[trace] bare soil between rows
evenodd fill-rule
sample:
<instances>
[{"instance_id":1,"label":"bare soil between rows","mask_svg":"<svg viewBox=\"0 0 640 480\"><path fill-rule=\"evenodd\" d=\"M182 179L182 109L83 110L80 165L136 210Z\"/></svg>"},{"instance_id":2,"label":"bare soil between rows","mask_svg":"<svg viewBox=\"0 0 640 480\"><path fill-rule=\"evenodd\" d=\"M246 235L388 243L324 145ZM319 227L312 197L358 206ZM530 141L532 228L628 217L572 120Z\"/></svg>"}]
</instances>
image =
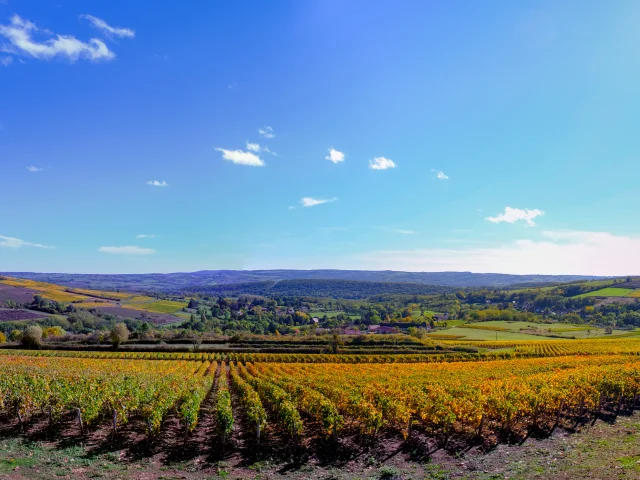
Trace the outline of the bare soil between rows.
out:
<instances>
[{"instance_id":1,"label":"bare soil between rows","mask_svg":"<svg viewBox=\"0 0 640 480\"><path fill-rule=\"evenodd\" d=\"M471 478L475 479L504 478L640 478L640 414L614 416L611 411L593 424L593 418L586 418L578 425L566 418L555 430L550 422L540 426L539 431L531 435L519 435L515 424L510 438L499 439L488 436L481 443L451 436L447 443L429 437L419 426L408 443L396 434L381 435L374 441L348 426L340 437L338 446L326 438L318 425L308 419L304 438L297 441L289 437L271 422L262 434L260 448L256 444L253 427L246 424L240 409L234 408L235 426L231 436L223 444L216 432L213 396L204 401L199 425L184 442L184 430L176 417L168 417L159 433L148 440L144 420L134 417L114 433L107 419L81 433L76 416L70 412L50 427L47 414L38 415L28 420L22 432L16 417L0 415L0 478L51 478L55 475L59 478L120 478L150 479L155 478L261 478L268 479L345 478L407 478ZM33 452L44 451L49 460L58 453L75 452L54 472L44 459L29 466L11 468L12 462L37 458ZM615 453L589 454L590 450L611 450L614 445ZM5 456L2 445L8 445L16 451Z\"/></svg>"}]
</instances>

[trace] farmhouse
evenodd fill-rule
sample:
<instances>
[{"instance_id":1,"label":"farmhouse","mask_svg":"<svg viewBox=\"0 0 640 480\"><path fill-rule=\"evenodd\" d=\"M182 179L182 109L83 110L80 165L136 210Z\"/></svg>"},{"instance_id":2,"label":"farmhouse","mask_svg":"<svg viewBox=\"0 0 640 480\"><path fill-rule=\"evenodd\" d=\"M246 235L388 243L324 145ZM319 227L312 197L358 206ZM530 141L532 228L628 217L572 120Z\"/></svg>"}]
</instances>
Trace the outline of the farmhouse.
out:
<instances>
[{"instance_id":1,"label":"farmhouse","mask_svg":"<svg viewBox=\"0 0 640 480\"><path fill-rule=\"evenodd\" d=\"M449 314L447 313L443 313L445 314L434 314L433 316L433 320L438 321L445 321L449 319Z\"/></svg>"}]
</instances>

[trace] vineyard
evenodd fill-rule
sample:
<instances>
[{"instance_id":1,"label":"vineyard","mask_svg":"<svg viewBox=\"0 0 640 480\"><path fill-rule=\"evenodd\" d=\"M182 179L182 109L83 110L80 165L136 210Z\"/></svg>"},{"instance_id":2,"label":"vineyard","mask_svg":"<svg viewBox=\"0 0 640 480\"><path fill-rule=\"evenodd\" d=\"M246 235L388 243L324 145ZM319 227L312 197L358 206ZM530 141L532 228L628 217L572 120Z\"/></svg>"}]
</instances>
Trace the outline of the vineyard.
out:
<instances>
[{"instance_id":1,"label":"vineyard","mask_svg":"<svg viewBox=\"0 0 640 480\"><path fill-rule=\"evenodd\" d=\"M381 438L394 437L404 442L418 439L435 447L457 444L490 444L525 437L534 432L550 432L559 425L567 426L635 409L640 395L640 360L637 345L630 340L625 343L591 342L570 342L574 349L567 347L568 342L541 342L515 348L526 355L539 355L547 358L487 358L473 364L455 361L405 362L394 358L333 355L334 363L321 356L305 355L218 354L198 353L165 354L102 352L1 351L0 360L0 411L18 432L27 432L31 425L42 421L52 427L63 418L75 422L78 435L89 435L97 429L108 428L115 437L130 421L149 442L160 433L169 419L178 424L185 445L205 414L215 426L211 441L224 446L235 435L244 435L256 448L271 438L285 438L300 450L319 443L337 447L348 444L370 445ZM361 357L359 362L343 360Z\"/></svg>"}]
</instances>

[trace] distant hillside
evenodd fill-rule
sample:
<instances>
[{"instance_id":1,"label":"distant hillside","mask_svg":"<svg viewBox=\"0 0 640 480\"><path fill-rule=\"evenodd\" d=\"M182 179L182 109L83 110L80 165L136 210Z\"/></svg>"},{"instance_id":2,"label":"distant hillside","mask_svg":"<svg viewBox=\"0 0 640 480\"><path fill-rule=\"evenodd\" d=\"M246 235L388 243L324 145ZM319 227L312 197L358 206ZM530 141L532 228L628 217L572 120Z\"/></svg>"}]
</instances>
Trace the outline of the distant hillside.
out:
<instances>
[{"instance_id":1,"label":"distant hillside","mask_svg":"<svg viewBox=\"0 0 640 480\"><path fill-rule=\"evenodd\" d=\"M284 280L338 280L364 282L416 284L462 288L467 287L504 287L523 284L532 285L540 285L601 278L601 277L570 275L518 275L487 273L455 272L410 272L388 271L332 270L258 270L254 271L234 270L218 270L185 273L112 275L20 272L5 273L10 276L54 283L71 287L115 291L178 292L216 287L233 284L252 284L258 282L280 282Z\"/></svg>"},{"instance_id":2,"label":"distant hillside","mask_svg":"<svg viewBox=\"0 0 640 480\"><path fill-rule=\"evenodd\" d=\"M347 299L359 299L381 294L425 295L455 291L450 287L412 283L390 282L379 282L344 280L306 279L295 280L269 281L234 284L221 284L216 286L204 287L200 286L187 289L184 293L197 293L209 295L234 296L242 294L281 296L320 297L329 297Z\"/></svg>"}]
</instances>

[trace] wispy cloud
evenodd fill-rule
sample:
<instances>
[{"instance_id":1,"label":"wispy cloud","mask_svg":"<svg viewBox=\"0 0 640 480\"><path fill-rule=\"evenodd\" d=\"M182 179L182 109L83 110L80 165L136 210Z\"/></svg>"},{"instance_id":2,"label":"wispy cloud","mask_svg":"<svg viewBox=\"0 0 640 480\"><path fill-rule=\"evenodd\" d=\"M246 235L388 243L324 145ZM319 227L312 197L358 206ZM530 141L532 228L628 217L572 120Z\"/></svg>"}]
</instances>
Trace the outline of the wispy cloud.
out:
<instances>
[{"instance_id":1,"label":"wispy cloud","mask_svg":"<svg viewBox=\"0 0 640 480\"><path fill-rule=\"evenodd\" d=\"M439 170L432 169L431 171L435 173L436 173L436 178L439 180L448 180L449 178L443 171Z\"/></svg>"},{"instance_id":2,"label":"wispy cloud","mask_svg":"<svg viewBox=\"0 0 640 480\"><path fill-rule=\"evenodd\" d=\"M0 235L0 248L11 248L16 249L24 247L31 247L47 249L53 249L56 247L35 243L30 242L17 238Z\"/></svg>"},{"instance_id":3,"label":"wispy cloud","mask_svg":"<svg viewBox=\"0 0 640 480\"><path fill-rule=\"evenodd\" d=\"M6 67L10 66L13 62L13 57L7 56L5 57L0 58L0 65Z\"/></svg>"},{"instance_id":4,"label":"wispy cloud","mask_svg":"<svg viewBox=\"0 0 640 480\"><path fill-rule=\"evenodd\" d=\"M112 27L103 20L94 16L86 14L84 14L79 17L89 21L93 26L101 31L108 36L123 38L134 38L135 34L134 30L127 28Z\"/></svg>"},{"instance_id":5,"label":"wispy cloud","mask_svg":"<svg viewBox=\"0 0 640 480\"><path fill-rule=\"evenodd\" d=\"M134 238L139 239L154 238L157 236L154 234L139 234Z\"/></svg>"},{"instance_id":6,"label":"wispy cloud","mask_svg":"<svg viewBox=\"0 0 640 480\"><path fill-rule=\"evenodd\" d=\"M266 127L260 128L258 129L258 133L263 137L269 139L275 138L275 134L273 132L273 128L269 126L264 126Z\"/></svg>"},{"instance_id":7,"label":"wispy cloud","mask_svg":"<svg viewBox=\"0 0 640 480\"><path fill-rule=\"evenodd\" d=\"M221 148L216 148L216 150L221 152L223 159L230 161L235 164L247 166L251 166L258 167L265 166L265 162L253 153L240 150L229 150Z\"/></svg>"},{"instance_id":8,"label":"wispy cloud","mask_svg":"<svg viewBox=\"0 0 640 480\"><path fill-rule=\"evenodd\" d=\"M500 223L505 222L510 224L520 221L524 221L529 226L535 226L533 219L544 214L544 212L538 209L522 209L506 207L505 212L494 217L488 217L485 219L493 223Z\"/></svg>"},{"instance_id":9,"label":"wispy cloud","mask_svg":"<svg viewBox=\"0 0 640 480\"><path fill-rule=\"evenodd\" d=\"M137 246L122 246L118 247L114 246L103 246L98 249L99 252L112 254L135 255L148 255L156 253L155 249L148 248L144 248Z\"/></svg>"},{"instance_id":10,"label":"wispy cloud","mask_svg":"<svg viewBox=\"0 0 640 480\"><path fill-rule=\"evenodd\" d=\"M325 159L330 161L336 164L344 161L345 157L344 153L337 150L333 148L331 148L327 151L329 151L329 155L325 156Z\"/></svg>"},{"instance_id":11,"label":"wispy cloud","mask_svg":"<svg viewBox=\"0 0 640 480\"><path fill-rule=\"evenodd\" d=\"M311 207L316 206L322 204L334 202L338 200L338 198L336 197L328 199L317 199L310 197L305 197L300 200L300 204L304 207Z\"/></svg>"},{"instance_id":12,"label":"wispy cloud","mask_svg":"<svg viewBox=\"0 0 640 480\"><path fill-rule=\"evenodd\" d=\"M33 173L43 171L43 168L38 167L34 166L27 166L26 168L28 171Z\"/></svg>"},{"instance_id":13,"label":"wispy cloud","mask_svg":"<svg viewBox=\"0 0 640 480\"><path fill-rule=\"evenodd\" d=\"M275 156L277 156L276 152L271 151L268 146L263 146L259 145L261 144L248 142L247 140L246 145L247 150L258 153L261 152L269 153Z\"/></svg>"},{"instance_id":14,"label":"wispy cloud","mask_svg":"<svg viewBox=\"0 0 640 480\"><path fill-rule=\"evenodd\" d=\"M93 38L86 43L70 35L64 35L54 34L46 30L39 29L35 24L16 15L12 15L9 25L0 25L0 35L8 40L9 44L2 47L5 52L17 55L25 55L42 60L50 60L54 58L64 58L73 63L81 58L93 61L114 59L115 55L101 40ZM32 38L33 34L46 35L52 38L42 41L37 41Z\"/></svg>"},{"instance_id":15,"label":"wispy cloud","mask_svg":"<svg viewBox=\"0 0 640 480\"><path fill-rule=\"evenodd\" d=\"M369 161L369 168L375 170L384 170L394 168L396 168L396 164L393 160L383 157L376 157Z\"/></svg>"},{"instance_id":16,"label":"wispy cloud","mask_svg":"<svg viewBox=\"0 0 640 480\"><path fill-rule=\"evenodd\" d=\"M147 181L147 184L151 186L158 187L168 187L169 185L166 181L150 180L151 181Z\"/></svg>"},{"instance_id":17,"label":"wispy cloud","mask_svg":"<svg viewBox=\"0 0 640 480\"><path fill-rule=\"evenodd\" d=\"M391 227L377 226L377 229L393 233L404 235L411 235L416 234L416 231L408 229L392 228Z\"/></svg>"}]
</instances>

